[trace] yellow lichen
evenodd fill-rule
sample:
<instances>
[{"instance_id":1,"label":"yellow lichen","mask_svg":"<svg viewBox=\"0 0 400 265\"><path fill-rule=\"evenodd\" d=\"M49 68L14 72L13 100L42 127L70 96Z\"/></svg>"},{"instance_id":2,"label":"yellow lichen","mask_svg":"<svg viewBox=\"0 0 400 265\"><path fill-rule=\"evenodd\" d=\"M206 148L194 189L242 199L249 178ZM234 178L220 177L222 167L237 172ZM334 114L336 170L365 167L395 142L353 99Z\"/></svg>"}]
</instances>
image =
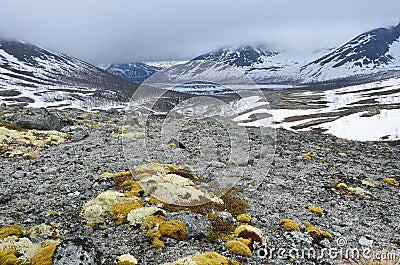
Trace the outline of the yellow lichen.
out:
<instances>
[{"instance_id":1,"label":"yellow lichen","mask_svg":"<svg viewBox=\"0 0 400 265\"><path fill-rule=\"evenodd\" d=\"M56 131L49 131L27 130L16 130L16 128L12 128L0 127L0 150L5 151L9 157L18 156L24 156L29 157L31 151L28 151L27 146L32 150L43 147L51 145L58 145L64 142L68 137L68 135L64 133ZM16 141L18 143L24 143L15 145Z\"/></svg>"},{"instance_id":2,"label":"yellow lichen","mask_svg":"<svg viewBox=\"0 0 400 265\"><path fill-rule=\"evenodd\" d=\"M231 252L237 255L249 257L253 255L252 254L250 248L245 244L241 242L236 240L231 240L233 241L228 241L225 245L226 248Z\"/></svg>"},{"instance_id":3,"label":"yellow lichen","mask_svg":"<svg viewBox=\"0 0 400 265\"><path fill-rule=\"evenodd\" d=\"M251 247L252 241L251 239L245 239L240 237L238 238L233 238L233 237L230 239L226 241L232 240L236 240L250 247Z\"/></svg>"},{"instance_id":4,"label":"yellow lichen","mask_svg":"<svg viewBox=\"0 0 400 265\"><path fill-rule=\"evenodd\" d=\"M310 160L314 160L314 159L316 155L317 154L313 152L309 152L307 153L303 153L303 158L310 159Z\"/></svg>"},{"instance_id":5,"label":"yellow lichen","mask_svg":"<svg viewBox=\"0 0 400 265\"><path fill-rule=\"evenodd\" d=\"M206 253L197 255L192 257L191 260L197 265L239 265L241 264L237 262L229 259L215 252L208 252Z\"/></svg>"},{"instance_id":6,"label":"yellow lichen","mask_svg":"<svg viewBox=\"0 0 400 265\"><path fill-rule=\"evenodd\" d=\"M399 183L393 178L385 178L384 177L383 182L389 185L395 186L399 186Z\"/></svg>"},{"instance_id":7,"label":"yellow lichen","mask_svg":"<svg viewBox=\"0 0 400 265\"><path fill-rule=\"evenodd\" d=\"M31 265L52 265L53 261L53 257L56 249L57 247L60 243L58 242L52 242L47 246L41 249L37 252L35 254L30 261Z\"/></svg>"},{"instance_id":8,"label":"yellow lichen","mask_svg":"<svg viewBox=\"0 0 400 265\"><path fill-rule=\"evenodd\" d=\"M303 223L306 227L306 232L313 238L316 243L318 243L325 238L326 238L330 241L333 241L333 238L330 233L327 232L319 229L314 226L310 223L309 222L303 221Z\"/></svg>"},{"instance_id":9,"label":"yellow lichen","mask_svg":"<svg viewBox=\"0 0 400 265\"><path fill-rule=\"evenodd\" d=\"M183 222L178 220L170 220L172 221L167 221L160 224L160 226L159 230L162 236L173 238L177 240L184 240L186 236L186 228Z\"/></svg>"},{"instance_id":10,"label":"yellow lichen","mask_svg":"<svg viewBox=\"0 0 400 265\"><path fill-rule=\"evenodd\" d=\"M114 176L115 175L109 172L105 172L101 174L100 177L101 178L113 178Z\"/></svg>"},{"instance_id":11,"label":"yellow lichen","mask_svg":"<svg viewBox=\"0 0 400 265\"><path fill-rule=\"evenodd\" d=\"M282 219L279 223L279 224L284 230L289 231L300 231L300 229L297 223L294 221L290 219Z\"/></svg>"},{"instance_id":12,"label":"yellow lichen","mask_svg":"<svg viewBox=\"0 0 400 265\"><path fill-rule=\"evenodd\" d=\"M159 227L164 221L165 223L165 217L161 215L151 215L147 216L144 222L143 227L145 229L151 229L155 227Z\"/></svg>"},{"instance_id":13,"label":"yellow lichen","mask_svg":"<svg viewBox=\"0 0 400 265\"><path fill-rule=\"evenodd\" d=\"M315 214L319 216L322 216L323 215L323 211L322 208L321 208L317 206L309 206L308 209L308 211Z\"/></svg>"},{"instance_id":14,"label":"yellow lichen","mask_svg":"<svg viewBox=\"0 0 400 265\"><path fill-rule=\"evenodd\" d=\"M241 214L236 217L237 221L244 223L250 223L252 218L251 217L251 216L245 214Z\"/></svg>"},{"instance_id":15,"label":"yellow lichen","mask_svg":"<svg viewBox=\"0 0 400 265\"><path fill-rule=\"evenodd\" d=\"M13 249L3 249L5 250L0 250L0 264L3 265L16 265L20 264L20 263L17 258L19 254L18 251L17 251Z\"/></svg>"},{"instance_id":16,"label":"yellow lichen","mask_svg":"<svg viewBox=\"0 0 400 265\"><path fill-rule=\"evenodd\" d=\"M117 222L117 224L121 224L126 221L129 212L135 209L142 207L142 202L137 200L137 201L128 202L122 203L117 203L111 207L111 211L113 215L112 214L111 219Z\"/></svg>"},{"instance_id":17,"label":"yellow lichen","mask_svg":"<svg viewBox=\"0 0 400 265\"><path fill-rule=\"evenodd\" d=\"M48 216L54 216L58 215L58 212L54 211L55 210L50 210L47 215Z\"/></svg>"},{"instance_id":18,"label":"yellow lichen","mask_svg":"<svg viewBox=\"0 0 400 265\"><path fill-rule=\"evenodd\" d=\"M139 183L133 180L128 180L121 183L120 187L125 190L130 191L124 194L129 197L135 196L138 197L143 195L144 194L144 190L142 188Z\"/></svg>"},{"instance_id":19,"label":"yellow lichen","mask_svg":"<svg viewBox=\"0 0 400 265\"><path fill-rule=\"evenodd\" d=\"M375 187L379 186L379 183L374 180L369 178L366 178L362 180L362 184L368 186Z\"/></svg>"},{"instance_id":20,"label":"yellow lichen","mask_svg":"<svg viewBox=\"0 0 400 265\"><path fill-rule=\"evenodd\" d=\"M347 185L344 183L337 183L339 184L335 185L335 188L339 190L347 191L349 189Z\"/></svg>"},{"instance_id":21,"label":"yellow lichen","mask_svg":"<svg viewBox=\"0 0 400 265\"><path fill-rule=\"evenodd\" d=\"M125 254L116 258L116 265L134 265L138 264L138 263L137 259L133 256L129 254Z\"/></svg>"},{"instance_id":22,"label":"yellow lichen","mask_svg":"<svg viewBox=\"0 0 400 265\"><path fill-rule=\"evenodd\" d=\"M17 225L13 224L15 225L9 225L3 226L0 230L0 239L2 239L11 236L15 236L20 237L24 235L24 231Z\"/></svg>"}]
</instances>

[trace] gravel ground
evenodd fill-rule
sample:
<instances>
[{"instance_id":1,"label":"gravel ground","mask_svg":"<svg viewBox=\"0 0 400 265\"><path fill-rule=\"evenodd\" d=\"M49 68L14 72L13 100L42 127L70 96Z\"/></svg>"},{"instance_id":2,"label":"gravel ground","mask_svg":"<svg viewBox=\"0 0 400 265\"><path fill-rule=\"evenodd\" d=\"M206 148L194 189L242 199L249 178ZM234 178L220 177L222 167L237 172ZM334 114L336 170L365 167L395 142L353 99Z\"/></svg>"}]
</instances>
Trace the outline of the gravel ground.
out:
<instances>
[{"instance_id":1,"label":"gravel ground","mask_svg":"<svg viewBox=\"0 0 400 265\"><path fill-rule=\"evenodd\" d=\"M186 122L174 144L185 148L178 148L188 162L204 159L209 163L193 170L199 175L218 182L218 177L226 177L233 172L241 172L243 179L234 184L244 190L239 196L250 205L248 212L252 217L252 225L261 229L265 236L263 244L254 249L252 257L243 257L230 253L222 240L211 242L204 238L188 238L182 241L163 237L164 248L154 249L145 240L146 232L126 224L118 225L107 219L93 230L79 213L85 203L103 192L114 188L114 180L100 178L101 173L126 171L138 161L168 163L175 162L179 157L170 154L168 150L154 137L150 137L143 153L134 157L128 156L123 147L123 136L117 137L123 124L123 115L115 111L102 111L90 114L75 110L50 111L70 121L61 130L73 137L60 145L41 149L37 157L30 159L19 157L8 158L4 152L0 169L0 225L17 224L25 230L34 225L56 223L59 231L58 240L62 242L56 252L54 264L68 264L65 250L74 245L81 246L74 253L78 255L84 249L93 256L80 264L113 264L117 256L129 253L136 257L140 264L162 264L186 256L213 251L245 264L342 264L345 251L369 247L378 254L383 251L395 252L400 256L400 188L383 182L383 178L392 178L400 182L400 150L383 143L348 141L330 135L297 133L280 129L275 132L269 132L267 143L260 138L260 130L256 128L247 128L248 141L238 141L230 134L215 121L209 120ZM333 240L323 239L317 240L306 233L302 220L332 234ZM283 218L291 218L300 225L301 232L287 232L278 225ZM9 110L3 108L2 119L14 122L16 118L28 114L18 109ZM236 171L225 170L230 159L230 147L236 152L247 154L249 163L242 162L243 157L235 153L233 161L237 164ZM154 136L160 133L160 118L154 118L148 124L149 134ZM199 151L199 143L212 141L217 150L210 150L210 154ZM315 215L307 210L311 204L323 208L322 216ZM366 178L374 180L380 185L374 188L361 183ZM364 188L352 191L337 188L339 182L353 188ZM315 257L301 254L302 250L317 251ZM311 152L312 160L302 156ZM238 130L233 124L231 132ZM263 146L268 146L268 151L263 150ZM50 210L57 212L49 215Z\"/></svg>"}]
</instances>

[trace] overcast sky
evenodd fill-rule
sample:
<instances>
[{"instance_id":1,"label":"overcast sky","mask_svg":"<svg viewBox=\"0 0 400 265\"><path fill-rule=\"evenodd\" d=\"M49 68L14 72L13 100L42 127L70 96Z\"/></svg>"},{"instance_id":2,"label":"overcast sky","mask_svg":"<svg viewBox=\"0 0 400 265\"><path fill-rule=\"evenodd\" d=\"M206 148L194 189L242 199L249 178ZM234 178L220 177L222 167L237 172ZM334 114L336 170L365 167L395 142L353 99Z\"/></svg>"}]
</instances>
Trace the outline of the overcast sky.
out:
<instances>
[{"instance_id":1,"label":"overcast sky","mask_svg":"<svg viewBox=\"0 0 400 265\"><path fill-rule=\"evenodd\" d=\"M361 33L374 28L394 25L400 23L400 5L398 0L338 0L334 1L320 0L165 0L0 0L0 36L23 40L53 50L62 52L95 64L101 63L168 60L185 60L223 46L249 44L266 44L272 49L277 50L308 51L320 48L337 47Z\"/></svg>"}]
</instances>

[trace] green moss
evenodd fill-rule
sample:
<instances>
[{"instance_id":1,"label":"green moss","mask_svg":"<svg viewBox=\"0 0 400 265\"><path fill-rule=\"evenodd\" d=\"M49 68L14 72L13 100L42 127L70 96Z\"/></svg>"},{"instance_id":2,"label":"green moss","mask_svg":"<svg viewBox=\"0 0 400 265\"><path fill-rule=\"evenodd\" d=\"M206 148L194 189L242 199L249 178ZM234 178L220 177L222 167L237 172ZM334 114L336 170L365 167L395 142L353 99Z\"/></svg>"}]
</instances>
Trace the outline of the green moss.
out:
<instances>
[{"instance_id":1,"label":"green moss","mask_svg":"<svg viewBox=\"0 0 400 265\"><path fill-rule=\"evenodd\" d=\"M10 236L14 236L21 237L24 235L24 231L18 226L14 224L15 225L7 225L1 228L0 231L0 239L2 239Z\"/></svg>"},{"instance_id":2,"label":"green moss","mask_svg":"<svg viewBox=\"0 0 400 265\"><path fill-rule=\"evenodd\" d=\"M232 222L223 221L220 217L213 215L215 214L211 214L209 215L209 219L211 222L211 226L210 230L211 230L208 234L206 238L210 241L212 242L216 241L219 239L225 240L224 241L232 239L233 238L229 235L234 231L234 227Z\"/></svg>"},{"instance_id":3,"label":"green moss","mask_svg":"<svg viewBox=\"0 0 400 265\"><path fill-rule=\"evenodd\" d=\"M19 252L13 249L5 249L0 251L0 264L3 265L16 265L20 264L17 257L19 256Z\"/></svg>"},{"instance_id":4,"label":"green moss","mask_svg":"<svg viewBox=\"0 0 400 265\"><path fill-rule=\"evenodd\" d=\"M294 221L290 219L282 219L279 224L284 230L289 231L300 231L300 229L297 223Z\"/></svg>"},{"instance_id":5,"label":"green moss","mask_svg":"<svg viewBox=\"0 0 400 265\"><path fill-rule=\"evenodd\" d=\"M51 243L47 246L41 249L37 252L35 254L30 261L31 265L52 265L53 261L53 257L56 249L57 247L60 243L58 242L54 242L52 243Z\"/></svg>"}]
</instances>

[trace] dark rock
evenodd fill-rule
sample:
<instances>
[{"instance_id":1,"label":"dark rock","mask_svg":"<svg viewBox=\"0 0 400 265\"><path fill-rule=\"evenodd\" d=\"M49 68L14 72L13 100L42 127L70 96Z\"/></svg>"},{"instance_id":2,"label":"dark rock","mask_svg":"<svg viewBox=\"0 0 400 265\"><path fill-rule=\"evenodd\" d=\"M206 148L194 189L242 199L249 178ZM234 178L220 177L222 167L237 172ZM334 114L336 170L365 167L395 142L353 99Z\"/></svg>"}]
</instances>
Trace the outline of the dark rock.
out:
<instances>
[{"instance_id":1,"label":"dark rock","mask_svg":"<svg viewBox=\"0 0 400 265\"><path fill-rule=\"evenodd\" d=\"M68 265L72 264L91 265L91 264L95 265L100 264L100 255L95 247L88 238L75 238L73 239L65 240L58 246L54 255L53 261L53 265Z\"/></svg>"},{"instance_id":2,"label":"dark rock","mask_svg":"<svg viewBox=\"0 0 400 265\"><path fill-rule=\"evenodd\" d=\"M30 109L22 114L15 122L18 126L29 129L46 130L59 130L67 125L71 125L73 122L68 119L51 113L45 109Z\"/></svg>"},{"instance_id":3,"label":"dark rock","mask_svg":"<svg viewBox=\"0 0 400 265\"><path fill-rule=\"evenodd\" d=\"M78 128L73 131L73 133L72 140L75 141L79 141L84 139L88 137L89 135L89 133L83 129L82 128Z\"/></svg>"},{"instance_id":4,"label":"dark rock","mask_svg":"<svg viewBox=\"0 0 400 265\"><path fill-rule=\"evenodd\" d=\"M185 224L187 233L186 236L188 238L193 238L197 239L204 238L208 233L208 229L211 225L210 221L205 217L203 215L194 213L187 211L181 211L179 212L178 212L167 214L167 220L179 220L183 222Z\"/></svg>"}]
</instances>

